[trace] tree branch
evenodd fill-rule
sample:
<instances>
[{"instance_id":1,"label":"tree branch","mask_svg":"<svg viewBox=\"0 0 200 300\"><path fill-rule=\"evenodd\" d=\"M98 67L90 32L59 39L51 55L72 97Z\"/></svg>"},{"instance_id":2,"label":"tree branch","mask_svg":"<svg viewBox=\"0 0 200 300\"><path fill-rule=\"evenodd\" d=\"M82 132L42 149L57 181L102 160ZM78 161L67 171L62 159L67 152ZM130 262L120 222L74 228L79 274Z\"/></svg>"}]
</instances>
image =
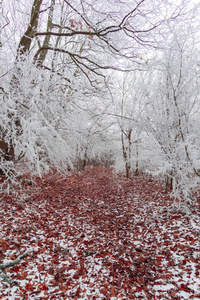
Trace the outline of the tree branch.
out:
<instances>
[{"instance_id":1,"label":"tree branch","mask_svg":"<svg viewBox=\"0 0 200 300\"><path fill-rule=\"evenodd\" d=\"M21 260L29 255L28 252L26 252L20 256L16 259L7 263L3 264L0 265L0 268L2 271L19 263Z\"/></svg>"},{"instance_id":2,"label":"tree branch","mask_svg":"<svg viewBox=\"0 0 200 300\"><path fill-rule=\"evenodd\" d=\"M78 35L82 35L95 36L93 35L99 36L99 32L82 31L75 31L63 33L55 32L47 31L49 32L38 32L33 35L36 36L45 36L49 35L56 36L67 36L71 37L70 36Z\"/></svg>"},{"instance_id":3,"label":"tree branch","mask_svg":"<svg viewBox=\"0 0 200 300\"><path fill-rule=\"evenodd\" d=\"M3 264L0 265L0 278L3 278L1 279L9 284L13 283L12 282L12 278L11 280L7 275L4 270L8 268L12 267L20 262L21 260L29 255L28 252L25 252L25 253L21 255L16 259L7 263Z\"/></svg>"}]
</instances>

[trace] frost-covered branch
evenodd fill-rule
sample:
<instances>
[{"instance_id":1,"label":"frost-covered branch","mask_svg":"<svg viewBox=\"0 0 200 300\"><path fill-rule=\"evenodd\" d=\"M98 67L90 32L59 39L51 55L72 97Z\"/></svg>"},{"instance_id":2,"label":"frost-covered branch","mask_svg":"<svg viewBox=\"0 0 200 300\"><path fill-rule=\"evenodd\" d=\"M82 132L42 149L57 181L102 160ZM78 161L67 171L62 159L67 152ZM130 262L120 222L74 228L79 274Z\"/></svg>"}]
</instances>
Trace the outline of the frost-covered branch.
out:
<instances>
[{"instance_id":1,"label":"frost-covered branch","mask_svg":"<svg viewBox=\"0 0 200 300\"><path fill-rule=\"evenodd\" d=\"M30 253L26 252L25 253L21 255L16 259L12 261L8 262L4 264L2 264L1 263L0 268L2 271L8 268L12 267L17 264L24 258L28 256L29 254Z\"/></svg>"},{"instance_id":2,"label":"frost-covered branch","mask_svg":"<svg viewBox=\"0 0 200 300\"><path fill-rule=\"evenodd\" d=\"M20 262L21 260L29 255L28 252L25 252L25 253L21 255L16 259L12 261L0 265L0 278L3 278L1 279L9 284L13 283L12 282L12 281L7 275L5 272L6 269L14 266Z\"/></svg>"}]
</instances>

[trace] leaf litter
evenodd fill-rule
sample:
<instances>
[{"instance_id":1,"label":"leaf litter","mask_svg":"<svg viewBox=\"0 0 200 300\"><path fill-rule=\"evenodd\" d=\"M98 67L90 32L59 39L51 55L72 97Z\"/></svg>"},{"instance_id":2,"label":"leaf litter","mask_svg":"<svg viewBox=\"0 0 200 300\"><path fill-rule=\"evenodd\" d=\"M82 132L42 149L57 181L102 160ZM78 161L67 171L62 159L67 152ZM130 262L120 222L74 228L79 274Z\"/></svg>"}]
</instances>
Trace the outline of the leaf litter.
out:
<instances>
[{"instance_id":1,"label":"leaf litter","mask_svg":"<svg viewBox=\"0 0 200 300\"><path fill-rule=\"evenodd\" d=\"M20 255L28 251L29 255L18 264L6 270L6 274L13 280L11 286L0 279L0 299L88 299L95 300L155 299L200 299L200 214L199 205L192 207L190 214L175 208L169 194L166 194L161 183L153 180L149 181L146 176L134 176L130 179L126 179L109 168L93 167L80 172L75 172L65 176L56 173L45 175L42 179L37 178L33 185L24 184L24 188L12 194L1 194L0 211L0 264L16 259Z\"/></svg>"}]
</instances>

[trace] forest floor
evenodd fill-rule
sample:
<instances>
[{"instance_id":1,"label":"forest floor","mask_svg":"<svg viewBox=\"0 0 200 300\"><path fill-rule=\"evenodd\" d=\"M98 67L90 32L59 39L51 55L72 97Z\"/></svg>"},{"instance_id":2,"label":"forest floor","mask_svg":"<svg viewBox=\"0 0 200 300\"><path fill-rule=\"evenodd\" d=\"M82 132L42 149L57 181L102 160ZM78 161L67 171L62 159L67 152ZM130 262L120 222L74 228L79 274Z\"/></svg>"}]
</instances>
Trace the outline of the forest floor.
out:
<instances>
[{"instance_id":1,"label":"forest floor","mask_svg":"<svg viewBox=\"0 0 200 300\"><path fill-rule=\"evenodd\" d=\"M184 211L173 206L173 199L165 193L163 185L154 180L149 180L144 176L134 176L130 179L126 179L121 175L117 175L109 168L95 167L65 176L56 173L47 175L42 179L37 178L31 186L25 180L23 189L6 195L5 193L0 194L0 265L14 260L27 251L29 255L12 267L6 269L6 274L13 280L10 285L0 279L0 299L12 299L16 300L25 299L85 299L89 300L166 299L200 299L200 205L192 207L189 214Z\"/></svg>"}]
</instances>

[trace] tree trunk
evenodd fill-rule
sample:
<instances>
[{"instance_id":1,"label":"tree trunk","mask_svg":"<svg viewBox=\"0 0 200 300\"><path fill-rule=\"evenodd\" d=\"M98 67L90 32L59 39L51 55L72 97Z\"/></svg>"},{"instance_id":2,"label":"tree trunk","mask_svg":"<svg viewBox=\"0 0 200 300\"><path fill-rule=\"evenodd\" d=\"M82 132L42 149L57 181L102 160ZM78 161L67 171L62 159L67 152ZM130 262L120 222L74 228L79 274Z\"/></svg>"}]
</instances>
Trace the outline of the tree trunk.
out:
<instances>
[{"instance_id":1,"label":"tree trunk","mask_svg":"<svg viewBox=\"0 0 200 300\"><path fill-rule=\"evenodd\" d=\"M4 141L4 139L3 137L1 141L0 139L0 158L3 158L4 161L14 161L14 148L11 142L9 145L8 143ZM5 175L5 169L4 171L1 167L0 169L0 175Z\"/></svg>"},{"instance_id":2,"label":"tree trunk","mask_svg":"<svg viewBox=\"0 0 200 300\"><path fill-rule=\"evenodd\" d=\"M20 55L21 56L26 53L30 50L30 46L35 33L36 33L38 25L40 9L43 0L34 0L34 1L31 12L30 22L26 31L20 41L18 47L17 51L17 55L16 59L18 59Z\"/></svg>"},{"instance_id":3,"label":"tree trunk","mask_svg":"<svg viewBox=\"0 0 200 300\"><path fill-rule=\"evenodd\" d=\"M135 175L138 175L139 173L139 157L138 144L138 140L136 143L136 164Z\"/></svg>"},{"instance_id":4,"label":"tree trunk","mask_svg":"<svg viewBox=\"0 0 200 300\"><path fill-rule=\"evenodd\" d=\"M34 1L31 12L30 22L27 29L22 37L20 41L17 49L16 62L23 60L23 55L27 53L30 49L31 43L35 33L36 33L38 25L40 9L41 5L43 0L34 0ZM11 80L11 88L12 90L16 88L18 86L21 72L19 69L18 75L20 76L17 76L14 74Z\"/></svg>"},{"instance_id":5,"label":"tree trunk","mask_svg":"<svg viewBox=\"0 0 200 300\"><path fill-rule=\"evenodd\" d=\"M21 39L17 48L16 63L20 62L19 61L24 59L24 54L26 54L30 49L31 43L35 33L37 31L40 9L43 0L34 0L32 7L30 21L28 25L28 27ZM14 116L12 113L7 116L10 120L10 126L14 126L11 124L14 124L15 128L16 129L10 128L10 142L9 144L5 142L4 138L5 134L3 131L2 135L4 137L0 139L0 150L2 150L3 154L3 158L7 161L14 161L15 158L14 147L12 136L12 132L15 131L17 135L20 135L21 130L20 117L18 116ZM21 77L23 76L22 72L18 66L11 79L10 86L10 90L11 92L13 97L15 97L16 93L17 88L18 89ZM16 101L16 105L18 103L17 99ZM14 118L14 123L13 121Z\"/></svg>"},{"instance_id":6,"label":"tree trunk","mask_svg":"<svg viewBox=\"0 0 200 300\"><path fill-rule=\"evenodd\" d=\"M124 138L124 133L122 130L121 136L122 146L122 150L125 163L126 174L126 178L130 178L131 161L131 136L132 130L133 129L129 130L128 135L126 135L128 141L128 145L126 148Z\"/></svg>"},{"instance_id":7,"label":"tree trunk","mask_svg":"<svg viewBox=\"0 0 200 300\"><path fill-rule=\"evenodd\" d=\"M172 191L173 189L173 177L170 175L166 175L165 184L165 192L169 191L168 190Z\"/></svg>"},{"instance_id":8,"label":"tree trunk","mask_svg":"<svg viewBox=\"0 0 200 300\"><path fill-rule=\"evenodd\" d=\"M45 48L45 49L41 51L37 60L37 64L40 66L42 66L43 62L44 62L48 51L47 48L49 46L49 42L51 37L51 35L46 35L44 40L43 45L41 48L41 49ZM51 7L49 12L47 26L47 30L45 31L50 32L52 29L53 25L52 23L53 19L53 15L55 3L55 0L51 0Z\"/></svg>"}]
</instances>

